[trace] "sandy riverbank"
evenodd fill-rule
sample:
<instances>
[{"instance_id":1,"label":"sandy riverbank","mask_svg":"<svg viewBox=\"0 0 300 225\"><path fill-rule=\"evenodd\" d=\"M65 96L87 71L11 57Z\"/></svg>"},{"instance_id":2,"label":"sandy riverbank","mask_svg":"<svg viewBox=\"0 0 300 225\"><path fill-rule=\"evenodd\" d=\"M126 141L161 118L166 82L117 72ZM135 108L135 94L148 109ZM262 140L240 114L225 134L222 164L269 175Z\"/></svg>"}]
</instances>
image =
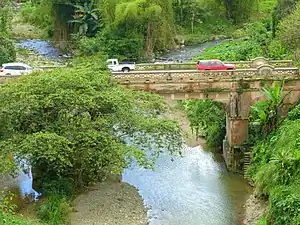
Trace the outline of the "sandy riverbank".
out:
<instances>
[{"instance_id":1,"label":"sandy riverbank","mask_svg":"<svg viewBox=\"0 0 300 225\"><path fill-rule=\"evenodd\" d=\"M99 183L92 187L85 193L76 198L73 203L75 206L75 212L71 213L71 225L135 225L147 225L146 217L147 215L145 207L143 205L143 201L134 187L126 183L118 182L115 180L106 180L105 182Z\"/></svg>"}]
</instances>

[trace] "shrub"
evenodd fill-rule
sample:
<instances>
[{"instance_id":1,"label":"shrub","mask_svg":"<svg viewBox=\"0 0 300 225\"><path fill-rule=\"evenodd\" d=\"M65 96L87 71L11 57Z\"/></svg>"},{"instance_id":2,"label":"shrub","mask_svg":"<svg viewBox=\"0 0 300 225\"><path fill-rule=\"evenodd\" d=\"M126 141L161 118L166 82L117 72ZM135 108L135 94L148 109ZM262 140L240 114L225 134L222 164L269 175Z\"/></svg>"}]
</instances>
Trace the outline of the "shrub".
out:
<instances>
[{"instance_id":1,"label":"shrub","mask_svg":"<svg viewBox=\"0 0 300 225\"><path fill-rule=\"evenodd\" d=\"M0 224L3 225L41 225L41 224L35 221L31 221L23 218L20 216L15 215L10 213L3 213L0 209Z\"/></svg>"},{"instance_id":2,"label":"shrub","mask_svg":"<svg viewBox=\"0 0 300 225\"><path fill-rule=\"evenodd\" d=\"M11 62L15 61L16 57L16 49L13 41L0 33L0 65L3 65L1 64Z\"/></svg>"},{"instance_id":3,"label":"shrub","mask_svg":"<svg viewBox=\"0 0 300 225\"><path fill-rule=\"evenodd\" d=\"M70 206L68 202L64 199L57 196L50 196L46 203L39 204L37 212L38 218L45 222L46 222L50 225L57 225L68 224L69 220L68 215L70 210Z\"/></svg>"},{"instance_id":4,"label":"shrub","mask_svg":"<svg viewBox=\"0 0 300 225\"><path fill-rule=\"evenodd\" d=\"M206 49L201 56L197 56L194 60L209 59L219 59L225 61L246 61L262 55L262 51L261 47L257 44L250 40L232 40L234 41L225 42L215 46Z\"/></svg>"},{"instance_id":5,"label":"shrub","mask_svg":"<svg viewBox=\"0 0 300 225\"><path fill-rule=\"evenodd\" d=\"M300 206L300 194L299 185L294 185L290 186L280 186L272 190L269 200L269 206L268 222L273 225L287 225L285 224L297 225L299 224L300 212L299 210Z\"/></svg>"},{"instance_id":6,"label":"shrub","mask_svg":"<svg viewBox=\"0 0 300 225\"><path fill-rule=\"evenodd\" d=\"M73 188L72 183L71 181L67 179L51 180L39 179L38 182L40 184L42 193L47 196L57 196L63 198L65 198L70 201L73 195Z\"/></svg>"}]
</instances>

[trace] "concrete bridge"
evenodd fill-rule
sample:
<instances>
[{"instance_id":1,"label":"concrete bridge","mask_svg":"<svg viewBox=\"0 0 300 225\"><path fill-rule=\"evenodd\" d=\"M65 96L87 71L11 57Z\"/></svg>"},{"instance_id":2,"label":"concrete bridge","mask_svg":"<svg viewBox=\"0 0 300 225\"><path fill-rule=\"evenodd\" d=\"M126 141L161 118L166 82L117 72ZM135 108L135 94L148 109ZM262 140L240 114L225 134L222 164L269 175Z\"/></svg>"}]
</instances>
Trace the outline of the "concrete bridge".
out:
<instances>
[{"instance_id":1,"label":"concrete bridge","mask_svg":"<svg viewBox=\"0 0 300 225\"><path fill-rule=\"evenodd\" d=\"M233 171L242 169L240 162L243 157L243 143L248 139L248 129L250 106L260 100L264 100L264 96L260 89L266 83L271 85L276 81L280 81L285 80L284 92L290 92L285 101L285 109L298 102L300 98L300 77L299 68L293 67L289 64L285 64L288 61L276 62L286 67L275 67L267 63L270 62L262 57L250 62L248 69L240 69L228 71L207 71L185 70L138 71L127 73L112 73L113 77L120 85L135 90L142 90L157 93L167 99L176 100L198 99L201 100L209 99L224 103L227 117L226 122L226 136L223 142L223 154L228 168Z\"/></svg>"}]
</instances>

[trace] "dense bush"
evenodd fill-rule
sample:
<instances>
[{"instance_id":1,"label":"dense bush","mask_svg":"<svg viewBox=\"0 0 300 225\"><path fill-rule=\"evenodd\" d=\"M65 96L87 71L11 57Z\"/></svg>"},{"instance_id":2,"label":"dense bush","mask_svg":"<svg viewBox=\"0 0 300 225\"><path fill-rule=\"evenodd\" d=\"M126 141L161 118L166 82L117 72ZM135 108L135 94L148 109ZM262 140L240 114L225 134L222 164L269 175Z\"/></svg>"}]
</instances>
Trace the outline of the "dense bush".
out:
<instances>
[{"instance_id":1,"label":"dense bush","mask_svg":"<svg viewBox=\"0 0 300 225\"><path fill-rule=\"evenodd\" d=\"M299 212L300 204L300 195L299 184L295 184L297 185L285 186L279 186L273 189L269 199L269 211L268 220L270 224L275 225L284 225L288 224L293 225L299 225L300 211Z\"/></svg>"},{"instance_id":2,"label":"dense bush","mask_svg":"<svg viewBox=\"0 0 300 225\"><path fill-rule=\"evenodd\" d=\"M257 189L259 193L269 196L269 208L267 216L268 224L282 225L291 224L295 225L299 223L300 214L298 209L300 204L299 197L299 188L300 175L299 171L300 161L300 156L299 145L300 141L299 136L300 132L299 107L298 106L289 113L288 116L284 123L275 133L271 133L267 138L268 139L257 143L253 149L254 155L252 164L248 171L248 175L254 180Z\"/></svg>"},{"instance_id":3,"label":"dense bush","mask_svg":"<svg viewBox=\"0 0 300 225\"><path fill-rule=\"evenodd\" d=\"M94 54L98 52L104 52L110 58L126 59L138 61L143 55L144 48L144 44L143 37L138 35L130 34L126 36L119 35L114 32L107 30L97 34L96 37L91 38L85 37L78 37L78 35L74 35L73 38L75 41L75 46L78 51L78 54L89 55Z\"/></svg>"},{"instance_id":4,"label":"dense bush","mask_svg":"<svg viewBox=\"0 0 300 225\"><path fill-rule=\"evenodd\" d=\"M210 100L186 100L181 103L183 107L186 112L192 128L197 134L205 136L208 145L214 148L218 148L222 146L222 143L226 133L226 120L225 111L222 104L217 102L214 102Z\"/></svg>"},{"instance_id":5,"label":"dense bush","mask_svg":"<svg viewBox=\"0 0 300 225\"><path fill-rule=\"evenodd\" d=\"M74 63L73 67L24 77L2 86L0 90L0 143L4 151L11 152L21 156L28 155L32 163L36 179L44 178L55 180L62 178L70 178L76 186L104 179L109 173L121 173L123 168L134 159L144 166L152 166L152 160L164 147L172 153L176 153L180 150L182 141L180 128L178 123L160 116L166 108L160 96L144 92L134 92L116 85L111 81L110 76L104 69L103 58L97 56L93 58L78 60ZM152 157L147 157L145 152L141 150L146 147L153 153ZM123 142L125 137L132 139L130 145Z\"/></svg>"}]
</instances>

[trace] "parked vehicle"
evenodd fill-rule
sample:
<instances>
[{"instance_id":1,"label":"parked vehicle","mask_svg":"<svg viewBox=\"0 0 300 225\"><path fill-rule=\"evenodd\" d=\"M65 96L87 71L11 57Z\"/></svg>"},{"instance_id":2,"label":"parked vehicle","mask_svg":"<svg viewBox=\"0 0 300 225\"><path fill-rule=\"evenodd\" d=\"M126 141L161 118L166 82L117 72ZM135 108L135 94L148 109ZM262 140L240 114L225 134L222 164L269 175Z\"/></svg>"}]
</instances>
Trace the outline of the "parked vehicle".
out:
<instances>
[{"instance_id":1,"label":"parked vehicle","mask_svg":"<svg viewBox=\"0 0 300 225\"><path fill-rule=\"evenodd\" d=\"M7 64L3 64L1 68L0 66L0 75L17 75L28 74L32 72L33 70L33 68L23 63L5 63Z\"/></svg>"},{"instance_id":2,"label":"parked vehicle","mask_svg":"<svg viewBox=\"0 0 300 225\"><path fill-rule=\"evenodd\" d=\"M235 70L236 68L237 67L233 64L226 64L219 60L201 60L197 62L197 69L200 70Z\"/></svg>"},{"instance_id":3,"label":"parked vehicle","mask_svg":"<svg viewBox=\"0 0 300 225\"><path fill-rule=\"evenodd\" d=\"M107 62L107 66L111 71L116 72L130 72L131 70L135 70L135 66L136 66L134 62L124 62L120 63L119 64L118 59L108 59Z\"/></svg>"}]
</instances>

